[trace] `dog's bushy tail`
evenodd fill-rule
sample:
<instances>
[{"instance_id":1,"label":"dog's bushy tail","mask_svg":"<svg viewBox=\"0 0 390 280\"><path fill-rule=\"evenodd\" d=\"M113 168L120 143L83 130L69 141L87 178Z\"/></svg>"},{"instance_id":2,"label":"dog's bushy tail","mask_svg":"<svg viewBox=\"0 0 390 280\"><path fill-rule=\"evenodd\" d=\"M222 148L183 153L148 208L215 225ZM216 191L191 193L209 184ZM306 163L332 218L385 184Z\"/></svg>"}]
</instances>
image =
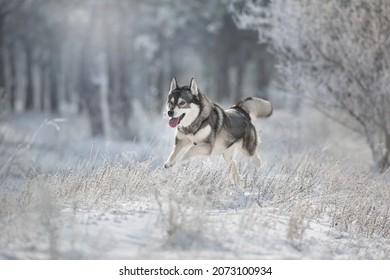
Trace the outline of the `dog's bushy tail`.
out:
<instances>
[{"instance_id":1,"label":"dog's bushy tail","mask_svg":"<svg viewBox=\"0 0 390 280\"><path fill-rule=\"evenodd\" d=\"M241 108L245 111L253 118L253 117L260 118L264 118L268 117L272 115L273 109L271 102L268 101L258 97L249 97L244 100L239 102L236 106L240 107Z\"/></svg>"}]
</instances>

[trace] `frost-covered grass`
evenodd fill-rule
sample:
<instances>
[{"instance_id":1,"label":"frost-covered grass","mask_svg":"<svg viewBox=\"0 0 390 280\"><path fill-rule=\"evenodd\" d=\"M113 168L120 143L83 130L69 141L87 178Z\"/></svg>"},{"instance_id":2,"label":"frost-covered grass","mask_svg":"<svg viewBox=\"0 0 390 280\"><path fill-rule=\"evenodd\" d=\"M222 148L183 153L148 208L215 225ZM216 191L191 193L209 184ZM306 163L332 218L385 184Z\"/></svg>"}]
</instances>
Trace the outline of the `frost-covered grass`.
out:
<instances>
[{"instance_id":1,"label":"frost-covered grass","mask_svg":"<svg viewBox=\"0 0 390 280\"><path fill-rule=\"evenodd\" d=\"M0 192L0 258L66 258L115 258L245 258L278 259L390 259L390 189L385 176L368 173L369 162L364 166L366 152L359 139L321 119L321 128L318 128L318 119L295 117L277 110L272 119L256 124L262 131L263 144L259 148L265 164L259 171L243 159L239 159L239 168L242 178L238 185L231 184L229 169L219 157L203 160L195 160L167 170L161 167L164 157L170 150L172 132L167 127L163 136L141 144L116 145L113 153L89 150L77 165L70 161L49 171L34 168L38 159L33 143L25 152L16 155L7 172L0 174L2 188ZM2 148L12 156L9 140L2 142ZM332 133L345 140L335 144ZM24 159L34 156L28 166L23 166ZM356 149L361 152L361 157L355 154ZM117 152L118 147L123 147L122 153ZM66 127L57 133L66 133ZM325 133L329 138L324 138L320 133ZM164 126L163 120L158 125Z\"/></svg>"}]
</instances>

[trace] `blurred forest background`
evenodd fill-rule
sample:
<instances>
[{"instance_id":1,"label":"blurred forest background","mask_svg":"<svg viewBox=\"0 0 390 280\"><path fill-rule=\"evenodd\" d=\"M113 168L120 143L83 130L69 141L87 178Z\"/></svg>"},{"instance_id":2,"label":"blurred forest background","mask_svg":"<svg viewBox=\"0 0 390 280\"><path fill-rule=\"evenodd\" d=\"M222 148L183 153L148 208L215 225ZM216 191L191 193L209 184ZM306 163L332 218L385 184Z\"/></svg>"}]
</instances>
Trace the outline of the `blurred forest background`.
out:
<instances>
[{"instance_id":1,"label":"blurred forest background","mask_svg":"<svg viewBox=\"0 0 390 280\"><path fill-rule=\"evenodd\" d=\"M203 0L193 1L171 0L25 0L0 0L0 49L3 54L0 58L0 87L2 95L1 111L10 110L17 112L37 111L60 113L86 114L89 119L92 136L102 136L108 139L129 138L134 137L128 128L134 106L141 106L147 114L160 113L164 106L170 80L176 75L180 84L187 84L192 77L196 78L201 89L215 100L234 102L244 97L255 95L267 98L267 89L274 73L274 58L266 50L266 44L258 44L258 35L256 30L239 30L233 21L230 0L215 1ZM234 1L239 5L246 1Z\"/></svg>"},{"instance_id":2,"label":"blurred forest background","mask_svg":"<svg viewBox=\"0 0 390 280\"><path fill-rule=\"evenodd\" d=\"M247 96L259 96L271 100L275 106L286 105L296 113L301 106L301 100L305 100L322 113L361 135L370 148L376 169L384 171L390 166L390 121L390 2L381 0L328 0L324 1L290 0L273 1L267 0L147 0L0 0L0 112L41 112L57 114L75 114L87 117L91 136L107 139L135 139L140 129L131 125L163 111L170 80L175 76L181 85L189 82L190 78L196 78L200 89L216 101L231 104Z\"/></svg>"}]
</instances>

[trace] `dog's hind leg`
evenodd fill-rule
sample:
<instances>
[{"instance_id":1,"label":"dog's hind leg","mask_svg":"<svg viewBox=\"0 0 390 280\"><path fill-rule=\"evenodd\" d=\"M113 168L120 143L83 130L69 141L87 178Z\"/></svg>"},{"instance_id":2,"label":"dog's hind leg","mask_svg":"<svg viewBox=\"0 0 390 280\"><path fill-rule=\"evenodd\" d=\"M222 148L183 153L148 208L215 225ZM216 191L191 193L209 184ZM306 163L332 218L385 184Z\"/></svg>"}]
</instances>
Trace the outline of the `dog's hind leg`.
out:
<instances>
[{"instance_id":1,"label":"dog's hind leg","mask_svg":"<svg viewBox=\"0 0 390 280\"><path fill-rule=\"evenodd\" d=\"M257 168L260 168L262 164L262 162L257 152L255 152L251 157L251 158L253 162Z\"/></svg>"},{"instance_id":2,"label":"dog's hind leg","mask_svg":"<svg viewBox=\"0 0 390 280\"><path fill-rule=\"evenodd\" d=\"M236 151L234 146L232 146L223 152L223 156L226 162L230 163L231 167L231 174L233 182L237 185L241 178L240 177L238 172L237 165L236 161L234 159L235 153Z\"/></svg>"}]
</instances>

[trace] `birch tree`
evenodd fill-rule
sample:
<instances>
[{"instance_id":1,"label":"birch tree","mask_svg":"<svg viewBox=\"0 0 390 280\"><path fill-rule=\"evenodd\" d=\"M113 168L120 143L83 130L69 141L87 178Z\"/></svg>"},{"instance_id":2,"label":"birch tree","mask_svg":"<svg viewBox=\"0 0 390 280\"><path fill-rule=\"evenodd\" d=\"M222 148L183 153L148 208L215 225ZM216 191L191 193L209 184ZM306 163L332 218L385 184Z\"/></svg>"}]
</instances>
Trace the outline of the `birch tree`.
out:
<instances>
[{"instance_id":1,"label":"birch tree","mask_svg":"<svg viewBox=\"0 0 390 280\"><path fill-rule=\"evenodd\" d=\"M370 147L375 164L379 170L385 171L390 165L390 1L382 0L315 0L280 0L276 1L247 1L245 6L237 13L235 18L238 25L243 28L257 29L260 41L271 43L272 49L279 57L279 68L285 79L288 88L305 96L311 98L316 107L326 114L334 117L363 135Z\"/></svg>"}]
</instances>

